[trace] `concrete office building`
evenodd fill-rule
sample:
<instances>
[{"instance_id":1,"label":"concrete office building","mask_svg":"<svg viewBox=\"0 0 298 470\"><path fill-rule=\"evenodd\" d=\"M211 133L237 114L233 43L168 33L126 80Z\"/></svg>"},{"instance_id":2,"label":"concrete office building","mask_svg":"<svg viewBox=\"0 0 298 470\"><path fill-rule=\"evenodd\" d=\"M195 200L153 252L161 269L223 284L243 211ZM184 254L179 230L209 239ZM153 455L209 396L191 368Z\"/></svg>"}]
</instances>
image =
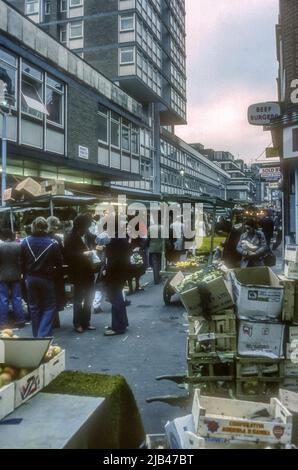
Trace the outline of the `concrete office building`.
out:
<instances>
[{"instance_id":1,"label":"concrete office building","mask_svg":"<svg viewBox=\"0 0 298 470\"><path fill-rule=\"evenodd\" d=\"M147 115L143 113L143 106L76 55L62 45L4 1L0 0L0 80L5 83L11 102L11 114L8 118L8 175L15 180L28 176L39 178L63 179L70 184L82 183L96 192L111 185L111 181L129 179L140 179L140 136L149 126ZM0 114L0 135L2 138L2 118Z\"/></svg>"},{"instance_id":2,"label":"concrete office building","mask_svg":"<svg viewBox=\"0 0 298 470\"><path fill-rule=\"evenodd\" d=\"M213 164L213 171L217 174L205 185L210 166L204 157L174 135L174 125L186 124L186 74L185 33L185 0L16 0L9 0L13 5L36 22L50 34L119 86L142 105L150 126L140 130L140 171L143 178L139 181L114 182L130 191L163 192L177 193L191 188L214 195L225 194L218 186L218 182L223 176L217 166ZM178 155L177 160L169 165L165 165L164 149L167 148L167 142L175 143L176 150L170 155ZM100 140L102 144L113 145L109 140L110 136L106 133L105 114L100 112L103 129L101 131ZM187 160L187 155L191 155L195 169L190 169L182 162ZM179 158L180 154L186 154L184 160ZM178 183L183 178L184 186ZM230 178L225 174L224 181ZM168 136L165 142L164 133Z\"/></svg>"}]
</instances>

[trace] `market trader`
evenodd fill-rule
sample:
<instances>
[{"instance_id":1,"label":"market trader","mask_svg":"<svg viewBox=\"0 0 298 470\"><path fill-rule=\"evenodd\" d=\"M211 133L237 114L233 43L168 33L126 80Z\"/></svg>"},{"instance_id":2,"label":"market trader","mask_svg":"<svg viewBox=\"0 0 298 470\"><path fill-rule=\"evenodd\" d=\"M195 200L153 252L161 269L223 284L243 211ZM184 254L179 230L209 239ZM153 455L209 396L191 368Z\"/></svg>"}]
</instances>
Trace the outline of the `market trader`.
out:
<instances>
[{"instance_id":1,"label":"market trader","mask_svg":"<svg viewBox=\"0 0 298 470\"><path fill-rule=\"evenodd\" d=\"M24 239L21 244L21 261L22 271L25 277L29 308L31 314L33 337L47 337L52 336L52 328L56 310L56 302L55 281L58 276L62 276L62 255L58 243L47 233L48 227L47 221L42 217L37 217L32 224L32 234Z\"/></svg>"},{"instance_id":2,"label":"market trader","mask_svg":"<svg viewBox=\"0 0 298 470\"><path fill-rule=\"evenodd\" d=\"M249 267L264 266L264 256L268 251L266 240L264 235L262 231L257 230L257 224L254 219L250 219L245 221L244 228L245 226L245 232L241 236L237 246L237 251L242 257L240 267L243 268Z\"/></svg>"}]
</instances>

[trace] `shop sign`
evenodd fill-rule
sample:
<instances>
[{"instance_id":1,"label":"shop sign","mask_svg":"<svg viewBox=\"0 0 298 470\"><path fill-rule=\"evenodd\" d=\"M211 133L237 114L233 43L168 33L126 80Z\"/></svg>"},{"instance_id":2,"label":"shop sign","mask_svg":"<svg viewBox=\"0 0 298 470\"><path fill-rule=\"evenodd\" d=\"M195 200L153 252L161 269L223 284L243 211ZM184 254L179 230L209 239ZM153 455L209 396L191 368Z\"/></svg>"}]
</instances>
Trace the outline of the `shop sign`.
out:
<instances>
[{"instance_id":1,"label":"shop sign","mask_svg":"<svg viewBox=\"0 0 298 470\"><path fill-rule=\"evenodd\" d=\"M248 122L252 125L266 126L270 124L272 119L277 118L281 116L281 108L279 104L275 102L267 102L261 103L251 105L248 109Z\"/></svg>"},{"instance_id":2,"label":"shop sign","mask_svg":"<svg viewBox=\"0 0 298 470\"><path fill-rule=\"evenodd\" d=\"M260 169L260 175L262 179L268 180L279 181L281 178L282 177L280 167L266 167Z\"/></svg>"},{"instance_id":3,"label":"shop sign","mask_svg":"<svg viewBox=\"0 0 298 470\"><path fill-rule=\"evenodd\" d=\"M84 159L88 159L89 157L89 148L81 146L79 146L79 157Z\"/></svg>"},{"instance_id":4,"label":"shop sign","mask_svg":"<svg viewBox=\"0 0 298 470\"><path fill-rule=\"evenodd\" d=\"M270 148L266 148L266 158L270 159L271 158L278 158L279 156L279 149L274 147L268 147Z\"/></svg>"}]
</instances>

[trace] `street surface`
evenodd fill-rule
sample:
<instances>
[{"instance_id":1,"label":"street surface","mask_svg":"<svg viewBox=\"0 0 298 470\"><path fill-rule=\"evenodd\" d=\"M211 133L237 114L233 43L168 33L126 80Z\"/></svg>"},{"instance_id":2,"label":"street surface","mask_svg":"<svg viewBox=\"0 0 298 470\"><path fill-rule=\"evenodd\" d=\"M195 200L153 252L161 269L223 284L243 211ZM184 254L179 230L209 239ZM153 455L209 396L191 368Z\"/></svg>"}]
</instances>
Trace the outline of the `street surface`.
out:
<instances>
[{"instance_id":1,"label":"street surface","mask_svg":"<svg viewBox=\"0 0 298 470\"><path fill-rule=\"evenodd\" d=\"M171 381L156 381L155 376L185 373L186 369L186 341L187 321L181 304L165 306L162 297L163 289L162 285L155 286L152 281L152 273L148 272L142 279L142 284L149 282L144 291L135 294L127 298L132 302L128 309L128 314L130 326L126 334L112 337L103 336L105 326L109 326L111 319L111 304L103 303L104 313L92 315L92 324L97 327L97 331L87 331L82 334L75 333L72 324L72 308L70 307L60 314L61 328L54 330L55 340L61 347L66 349L66 369L111 374L120 374L124 376L129 384L135 396L143 421L146 433L164 433L163 428L167 421L179 416L187 414L186 410L161 403L146 404L146 398L154 396L173 395L180 395L186 392ZM21 330L21 336L32 335L30 325L25 330Z\"/></svg>"}]
</instances>

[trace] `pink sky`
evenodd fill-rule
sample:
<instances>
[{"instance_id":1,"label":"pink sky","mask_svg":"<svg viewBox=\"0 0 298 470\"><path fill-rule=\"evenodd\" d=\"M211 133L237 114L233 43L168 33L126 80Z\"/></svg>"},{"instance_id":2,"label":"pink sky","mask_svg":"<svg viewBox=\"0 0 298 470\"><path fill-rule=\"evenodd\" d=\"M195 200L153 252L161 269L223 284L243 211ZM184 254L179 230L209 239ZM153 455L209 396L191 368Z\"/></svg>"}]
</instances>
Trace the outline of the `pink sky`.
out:
<instances>
[{"instance_id":1,"label":"pink sky","mask_svg":"<svg viewBox=\"0 0 298 470\"><path fill-rule=\"evenodd\" d=\"M261 154L264 149L271 141L270 133L263 132L262 127L250 126L247 121L247 109L250 104L262 101L277 100L276 87L277 67L275 47L275 26L278 15L278 0L186 0L187 26L187 58L188 126L176 126L176 133L187 142L201 142L208 148L231 151L234 155L247 160L253 160Z\"/></svg>"}]
</instances>

